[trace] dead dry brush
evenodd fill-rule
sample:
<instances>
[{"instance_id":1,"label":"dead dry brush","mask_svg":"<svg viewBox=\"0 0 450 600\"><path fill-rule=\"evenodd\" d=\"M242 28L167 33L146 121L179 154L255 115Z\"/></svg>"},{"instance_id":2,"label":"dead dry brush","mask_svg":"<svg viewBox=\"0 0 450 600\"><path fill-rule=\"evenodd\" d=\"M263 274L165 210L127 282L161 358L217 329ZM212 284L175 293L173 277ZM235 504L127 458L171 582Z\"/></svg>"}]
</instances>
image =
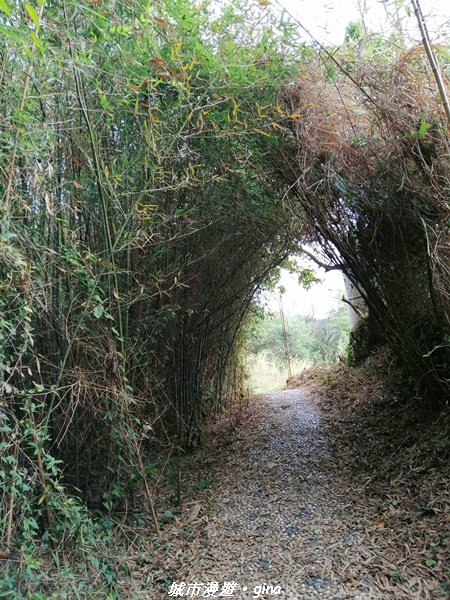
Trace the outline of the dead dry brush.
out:
<instances>
[{"instance_id":1,"label":"dead dry brush","mask_svg":"<svg viewBox=\"0 0 450 600\"><path fill-rule=\"evenodd\" d=\"M444 111L422 51L417 48L393 57L355 60L350 74L332 70L316 59L302 71L298 81L284 90L283 99L288 111L296 115L291 127L296 140L295 167L289 154L291 179L298 195L300 209L309 223L309 241L317 245L326 263L345 272L361 292L369 309L369 318L376 320L389 340L394 344L403 363L416 383L420 395L429 397L431 405L439 405L448 398L449 352L448 258L450 245L449 226L449 133Z\"/></svg>"}]
</instances>

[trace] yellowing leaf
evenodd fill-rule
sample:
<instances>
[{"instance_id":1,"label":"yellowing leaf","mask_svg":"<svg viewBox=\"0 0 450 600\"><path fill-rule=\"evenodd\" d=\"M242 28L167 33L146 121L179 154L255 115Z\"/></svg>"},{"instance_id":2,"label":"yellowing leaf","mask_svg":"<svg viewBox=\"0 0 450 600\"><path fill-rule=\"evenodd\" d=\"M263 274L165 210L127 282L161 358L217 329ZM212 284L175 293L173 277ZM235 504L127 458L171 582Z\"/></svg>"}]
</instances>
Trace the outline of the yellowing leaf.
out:
<instances>
[{"instance_id":1,"label":"yellowing leaf","mask_svg":"<svg viewBox=\"0 0 450 600\"><path fill-rule=\"evenodd\" d=\"M281 115L284 116L286 115L286 112L277 101L275 108L276 112Z\"/></svg>"},{"instance_id":2,"label":"yellowing leaf","mask_svg":"<svg viewBox=\"0 0 450 600\"><path fill-rule=\"evenodd\" d=\"M238 114L239 106L235 99L233 98L231 98L233 105L233 116L236 121Z\"/></svg>"},{"instance_id":3,"label":"yellowing leaf","mask_svg":"<svg viewBox=\"0 0 450 600\"><path fill-rule=\"evenodd\" d=\"M0 10L1 10L7 14L9 16L11 15L11 11L7 4L5 0L0 0Z\"/></svg>"},{"instance_id":4,"label":"yellowing leaf","mask_svg":"<svg viewBox=\"0 0 450 600\"><path fill-rule=\"evenodd\" d=\"M171 55L172 59L177 59L180 54L181 49L182 45L182 42L178 41L171 50Z\"/></svg>"},{"instance_id":5,"label":"yellowing leaf","mask_svg":"<svg viewBox=\"0 0 450 600\"><path fill-rule=\"evenodd\" d=\"M270 137L270 134L263 130L257 128L253 128L252 131L261 135L268 137Z\"/></svg>"}]
</instances>

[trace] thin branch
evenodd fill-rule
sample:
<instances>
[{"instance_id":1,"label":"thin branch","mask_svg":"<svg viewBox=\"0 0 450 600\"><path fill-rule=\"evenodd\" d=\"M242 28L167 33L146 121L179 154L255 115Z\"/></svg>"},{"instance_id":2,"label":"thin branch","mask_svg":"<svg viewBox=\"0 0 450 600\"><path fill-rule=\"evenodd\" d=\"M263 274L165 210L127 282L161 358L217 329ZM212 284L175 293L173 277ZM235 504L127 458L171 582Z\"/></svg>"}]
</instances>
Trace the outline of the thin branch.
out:
<instances>
[{"instance_id":1,"label":"thin branch","mask_svg":"<svg viewBox=\"0 0 450 600\"><path fill-rule=\"evenodd\" d=\"M9 164L6 187L3 199L3 204L5 211L6 216L8 213L14 178L14 170L17 157L18 144L21 132L21 128L17 125L15 134L13 147ZM33 66L33 62L30 62L24 78L23 90L18 109L18 117L20 117L24 109L27 98ZM44 8L44 3L40 4L38 15L39 21L41 21ZM31 46L31 52L33 55L36 49L36 44L34 40Z\"/></svg>"},{"instance_id":2,"label":"thin branch","mask_svg":"<svg viewBox=\"0 0 450 600\"><path fill-rule=\"evenodd\" d=\"M330 265L322 262L314 255L302 247L300 249L301 253L305 254L307 256L320 267L326 271L327 272L334 270L341 270L339 266Z\"/></svg>"},{"instance_id":3,"label":"thin branch","mask_svg":"<svg viewBox=\"0 0 450 600\"><path fill-rule=\"evenodd\" d=\"M419 0L411 0L412 5L414 10L422 37L422 41L437 84L443 105L446 113L448 123L450 126L450 105L446 89L439 66L437 59L434 53L424 17L421 8Z\"/></svg>"},{"instance_id":4,"label":"thin branch","mask_svg":"<svg viewBox=\"0 0 450 600\"><path fill-rule=\"evenodd\" d=\"M341 301L345 303L350 306L355 313L360 317L363 317L364 315L364 311L359 307L353 303L349 300L344 297L346 296L342 296Z\"/></svg>"}]
</instances>

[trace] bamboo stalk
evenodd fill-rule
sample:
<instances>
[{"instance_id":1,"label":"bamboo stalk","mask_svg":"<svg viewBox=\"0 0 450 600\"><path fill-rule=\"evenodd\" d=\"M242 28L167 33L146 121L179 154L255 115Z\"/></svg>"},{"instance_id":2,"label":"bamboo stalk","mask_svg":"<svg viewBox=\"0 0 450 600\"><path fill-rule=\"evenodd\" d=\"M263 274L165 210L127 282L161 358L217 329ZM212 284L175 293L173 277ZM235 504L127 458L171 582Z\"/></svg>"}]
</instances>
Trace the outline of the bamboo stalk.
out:
<instances>
[{"instance_id":1,"label":"bamboo stalk","mask_svg":"<svg viewBox=\"0 0 450 600\"><path fill-rule=\"evenodd\" d=\"M282 330L286 363L288 378L292 378L291 362L286 325L286 324L282 298L282 292L280 291L279 297L280 311L280 315Z\"/></svg>"},{"instance_id":2,"label":"bamboo stalk","mask_svg":"<svg viewBox=\"0 0 450 600\"><path fill-rule=\"evenodd\" d=\"M4 209L8 212L12 190L14 175L14 170L17 156L17 152L20 135L20 128L16 127L14 142L8 170L6 187L3 199ZM31 61L30 63L24 77L24 82L22 95L20 99L18 110L19 115L23 112L28 95L28 91L33 67L33 63ZM38 16L40 21L42 17L44 8L44 2L39 7ZM34 41L32 42L31 49L32 54L36 49L36 45Z\"/></svg>"},{"instance_id":3,"label":"bamboo stalk","mask_svg":"<svg viewBox=\"0 0 450 600\"><path fill-rule=\"evenodd\" d=\"M46 513L47 525L49 529L53 529L54 525L53 517L48 501L48 496L46 492L46 488L45 473L43 465L42 456L41 450L38 450L39 441L36 433L33 433L33 437L36 444L36 459L38 470L39 477L43 491L43 501ZM55 549L54 542L50 536L50 543L53 550Z\"/></svg>"},{"instance_id":4,"label":"bamboo stalk","mask_svg":"<svg viewBox=\"0 0 450 600\"><path fill-rule=\"evenodd\" d=\"M433 51L431 42L426 25L426 23L421 8L419 0L411 0L422 37L422 41L435 79L446 114L448 123L450 126L450 105L446 89L439 66L437 59Z\"/></svg>"},{"instance_id":5,"label":"bamboo stalk","mask_svg":"<svg viewBox=\"0 0 450 600\"><path fill-rule=\"evenodd\" d=\"M123 366L125 362L125 346L122 313L119 294L119 289L116 265L114 254L114 246L109 225L107 202L102 183L101 176L101 161L98 153L93 129L85 99L85 95L81 78L76 69L73 69L76 86L78 100L88 132L91 145L94 167L94 172L102 208L102 212L104 223L104 229L106 237L108 256L112 266L114 286L113 289L113 295L115 299L117 308L117 315Z\"/></svg>"},{"instance_id":6,"label":"bamboo stalk","mask_svg":"<svg viewBox=\"0 0 450 600\"><path fill-rule=\"evenodd\" d=\"M14 495L10 492L8 496L8 505L6 517L7 524L6 531L5 546L8 553L10 552L11 539L12 535L12 527L14 507ZM14 449L14 465L17 465L18 453L18 443L16 442ZM16 425L15 435L15 439L18 440L18 428Z\"/></svg>"},{"instance_id":7,"label":"bamboo stalk","mask_svg":"<svg viewBox=\"0 0 450 600\"><path fill-rule=\"evenodd\" d=\"M139 446L135 442L135 453L138 460L138 463L144 485L145 494L150 507L150 510L155 531L160 538L161 536L161 532L159 526L157 515L152 495L148 484L147 477L145 471Z\"/></svg>"}]
</instances>

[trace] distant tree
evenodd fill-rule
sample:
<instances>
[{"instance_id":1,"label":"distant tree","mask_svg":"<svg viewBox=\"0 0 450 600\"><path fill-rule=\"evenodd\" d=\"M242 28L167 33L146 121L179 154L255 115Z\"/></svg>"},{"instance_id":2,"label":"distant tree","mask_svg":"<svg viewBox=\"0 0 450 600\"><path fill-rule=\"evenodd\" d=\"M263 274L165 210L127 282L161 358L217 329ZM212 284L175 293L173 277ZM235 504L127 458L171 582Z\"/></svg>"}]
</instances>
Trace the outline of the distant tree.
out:
<instances>
[{"instance_id":1,"label":"distant tree","mask_svg":"<svg viewBox=\"0 0 450 600\"><path fill-rule=\"evenodd\" d=\"M339 308L333 309L325 319L316 319L300 316L287 320L287 331L288 343L291 357L294 361L317 362L335 362L341 354L345 353L350 327L346 306L339 306ZM247 350L252 356L264 355L274 364L279 367L283 366L285 359L281 321L278 313L259 317L248 338L247 345Z\"/></svg>"}]
</instances>

